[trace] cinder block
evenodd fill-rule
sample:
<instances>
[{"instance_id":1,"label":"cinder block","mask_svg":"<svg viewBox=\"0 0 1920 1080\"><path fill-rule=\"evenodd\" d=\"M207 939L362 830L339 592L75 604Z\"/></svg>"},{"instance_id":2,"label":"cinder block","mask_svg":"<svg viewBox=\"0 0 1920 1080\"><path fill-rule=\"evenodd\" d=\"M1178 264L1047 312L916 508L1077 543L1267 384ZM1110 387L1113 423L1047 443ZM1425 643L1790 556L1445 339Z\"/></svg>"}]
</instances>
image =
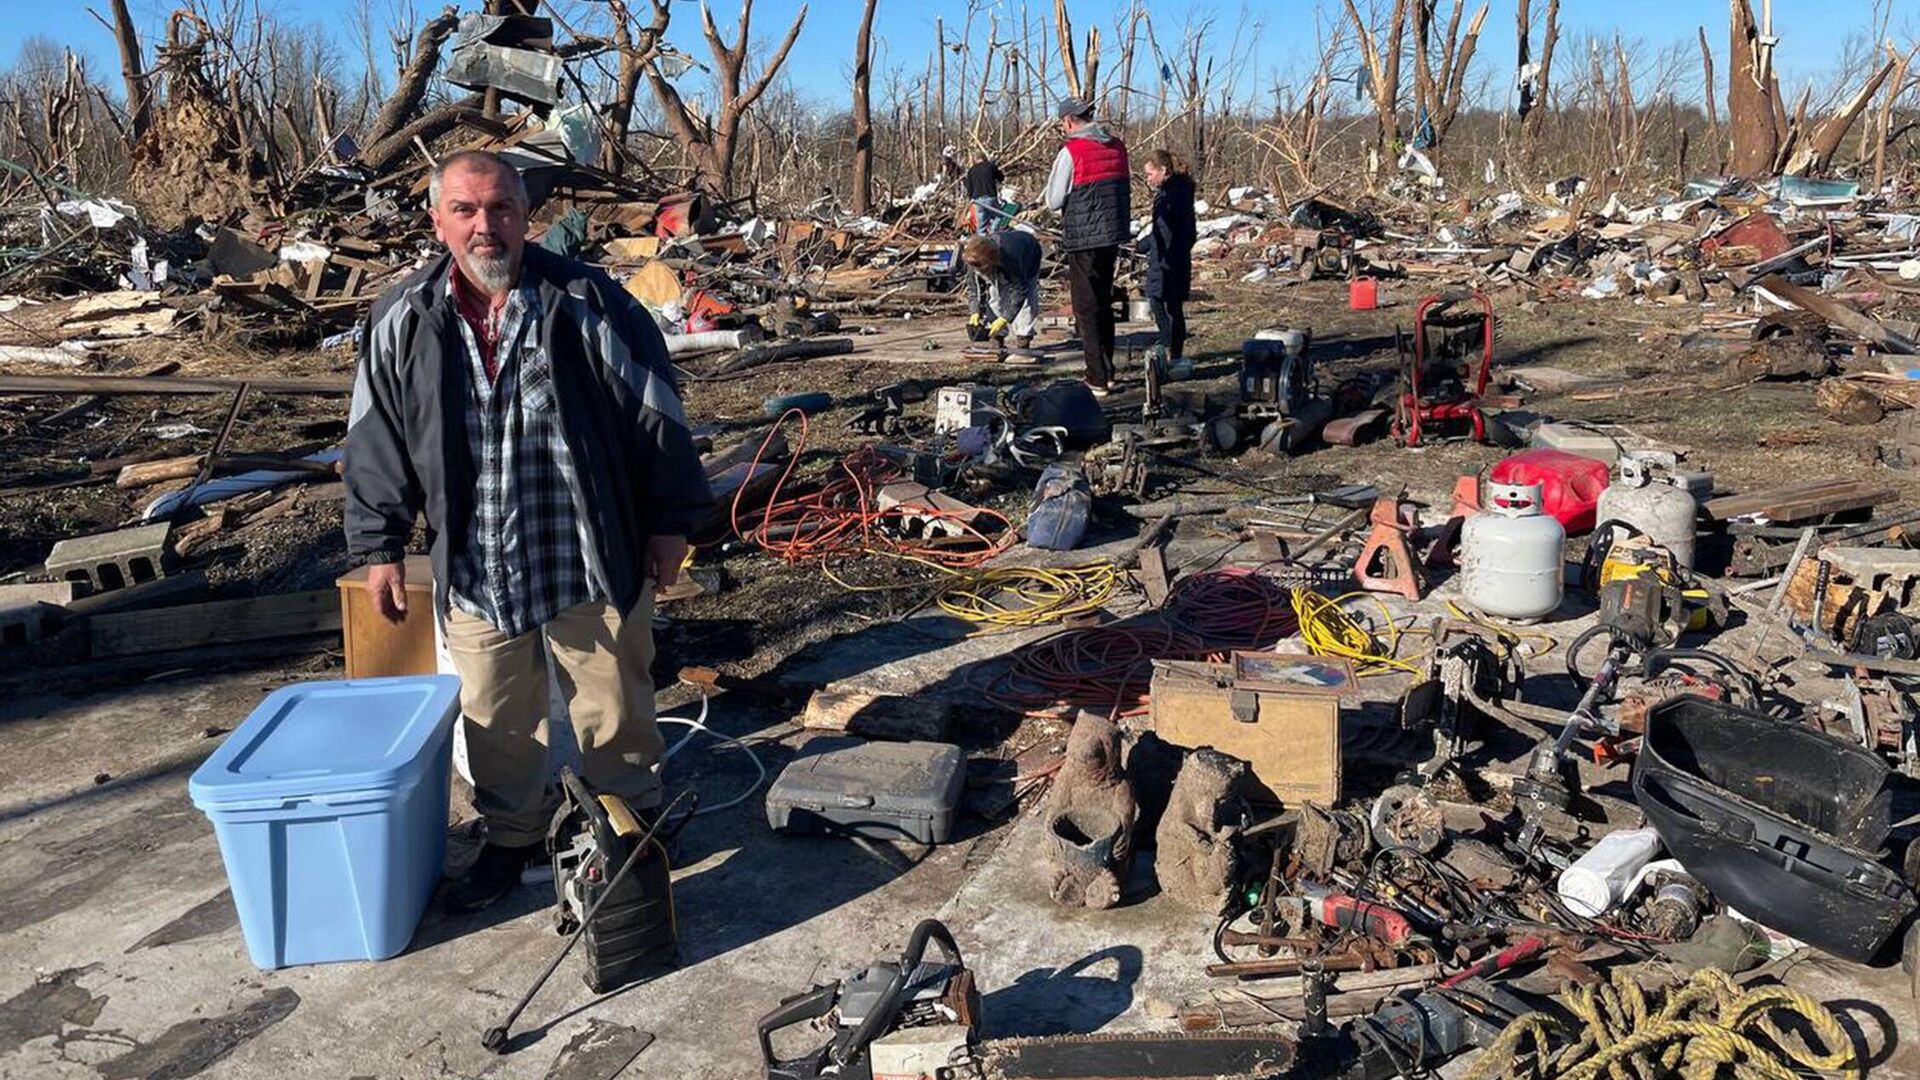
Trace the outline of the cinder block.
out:
<instances>
[{"instance_id":1,"label":"cinder block","mask_svg":"<svg viewBox=\"0 0 1920 1080\"><path fill-rule=\"evenodd\" d=\"M107 533L68 539L56 544L46 560L47 573L65 581L89 583L96 591L108 591L165 577L164 553L170 525L161 523Z\"/></svg>"},{"instance_id":2,"label":"cinder block","mask_svg":"<svg viewBox=\"0 0 1920 1080\"><path fill-rule=\"evenodd\" d=\"M16 648L37 643L44 635L48 620L60 610L57 606L38 602L0 605L0 648Z\"/></svg>"}]
</instances>

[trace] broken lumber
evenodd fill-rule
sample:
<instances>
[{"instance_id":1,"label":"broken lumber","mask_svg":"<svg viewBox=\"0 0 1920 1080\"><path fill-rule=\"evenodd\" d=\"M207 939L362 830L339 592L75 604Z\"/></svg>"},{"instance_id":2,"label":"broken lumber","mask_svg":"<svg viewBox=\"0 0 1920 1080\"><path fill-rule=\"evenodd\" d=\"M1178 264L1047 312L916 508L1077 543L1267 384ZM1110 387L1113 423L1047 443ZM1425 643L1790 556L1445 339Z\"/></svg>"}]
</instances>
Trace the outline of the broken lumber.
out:
<instances>
[{"instance_id":1,"label":"broken lumber","mask_svg":"<svg viewBox=\"0 0 1920 1080\"><path fill-rule=\"evenodd\" d=\"M801 719L801 727L811 730L843 732L866 737L910 741L945 741L955 707L951 704L858 690L837 690L829 688L816 691L810 696Z\"/></svg>"},{"instance_id":2,"label":"broken lumber","mask_svg":"<svg viewBox=\"0 0 1920 1080\"><path fill-rule=\"evenodd\" d=\"M1868 480L1829 479L1785 486L1745 494L1725 496L1708 501L1704 508L1711 519L1720 520L1751 515L1761 515L1774 522L1794 522L1888 502L1897 497L1897 492L1883 484Z\"/></svg>"},{"instance_id":3,"label":"broken lumber","mask_svg":"<svg viewBox=\"0 0 1920 1080\"><path fill-rule=\"evenodd\" d=\"M231 394L245 384L254 392L286 394L346 395L352 392L352 381L348 379L275 379L190 378L135 376L0 375L0 394L24 395L67 394L124 395L154 394L163 395Z\"/></svg>"},{"instance_id":4,"label":"broken lumber","mask_svg":"<svg viewBox=\"0 0 1920 1080\"><path fill-rule=\"evenodd\" d=\"M1912 355L1920 352L1920 344L1860 312L1832 298L1789 282L1776 273L1761 280L1758 287L1788 303L1817 315L1833 326L1847 331L1878 346L1885 352Z\"/></svg>"},{"instance_id":5,"label":"broken lumber","mask_svg":"<svg viewBox=\"0 0 1920 1080\"><path fill-rule=\"evenodd\" d=\"M89 617L88 632L94 658L105 658L336 631L342 626L338 591L332 589L191 604Z\"/></svg>"}]
</instances>

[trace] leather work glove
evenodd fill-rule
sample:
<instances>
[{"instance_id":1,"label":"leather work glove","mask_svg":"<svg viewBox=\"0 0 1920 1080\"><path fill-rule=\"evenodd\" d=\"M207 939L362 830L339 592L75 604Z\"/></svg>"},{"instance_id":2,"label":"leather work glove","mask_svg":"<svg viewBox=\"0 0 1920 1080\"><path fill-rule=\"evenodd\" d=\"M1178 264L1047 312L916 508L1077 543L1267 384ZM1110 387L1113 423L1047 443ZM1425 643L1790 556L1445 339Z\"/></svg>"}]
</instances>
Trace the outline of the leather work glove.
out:
<instances>
[{"instance_id":1,"label":"leather work glove","mask_svg":"<svg viewBox=\"0 0 1920 1080\"><path fill-rule=\"evenodd\" d=\"M996 318L990 325L988 329L989 338L997 339L1004 339L1008 333L1009 327L1008 321L1003 318Z\"/></svg>"},{"instance_id":2,"label":"leather work glove","mask_svg":"<svg viewBox=\"0 0 1920 1080\"><path fill-rule=\"evenodd\" d=\"M982 321L982 317L979 312L975 312L970 315L968 323L968 327L976 327L980 325Z\"/></svg>"}]
</instances>

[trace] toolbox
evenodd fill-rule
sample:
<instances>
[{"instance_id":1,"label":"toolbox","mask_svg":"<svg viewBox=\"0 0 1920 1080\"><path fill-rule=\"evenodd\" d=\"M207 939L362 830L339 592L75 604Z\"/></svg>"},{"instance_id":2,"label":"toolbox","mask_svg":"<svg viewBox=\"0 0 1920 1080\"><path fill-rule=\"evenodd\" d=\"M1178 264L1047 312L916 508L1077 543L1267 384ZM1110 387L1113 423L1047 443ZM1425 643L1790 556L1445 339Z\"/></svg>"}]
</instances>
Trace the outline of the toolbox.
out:
<instances>
[{"instance_id":1,"label":"toolbox","mask_svg":"<svg viewBox=\"0 0 1920 1080\"><path fill-rule=\"evenodd\" d=\"M1234 652L1226 664L1191 661L1156 661L1150 689L1150 714L1154 731L1167 743L1190 749L1206 747L1248 762L1253 786L1248 795L1284 804L1312 801L1331 805L1339 800L1341 787L1339 697L1356 683L1351 666L1345 659L1278 653Z\"/></svg>"},{"instance_id":2,"label":"toolbox","mask_svg":"<svg viewBox=\"0 0 1920 1080\"><path fill-rule=\"evenodd\" d=\"M1649 711L1644 742L1633 771L1634 796L1661 838L1686 871L1732 907L1770 927L1851 961L1868 962L1915 909L1916 899L1901 875L1878 860L1890 828L1890 769L1873 752L1813 729L1696 696L1679 696Z\"/></svg>"},{"instance_id":3,"label":"toolbox","mask_svg":"<svg viewBox=\"0 0 1920 1080\"><path fill-rule=\"evenodd\" d=\"M965 757L958 745L930 742L870 742L852 738L824 737L810 741L772 784L766 798L768 822L775 831L800 834L838 834L890 840L907 839L926 844L944 843L950 836L965 783Z\"/></svg>"}]
</instances>

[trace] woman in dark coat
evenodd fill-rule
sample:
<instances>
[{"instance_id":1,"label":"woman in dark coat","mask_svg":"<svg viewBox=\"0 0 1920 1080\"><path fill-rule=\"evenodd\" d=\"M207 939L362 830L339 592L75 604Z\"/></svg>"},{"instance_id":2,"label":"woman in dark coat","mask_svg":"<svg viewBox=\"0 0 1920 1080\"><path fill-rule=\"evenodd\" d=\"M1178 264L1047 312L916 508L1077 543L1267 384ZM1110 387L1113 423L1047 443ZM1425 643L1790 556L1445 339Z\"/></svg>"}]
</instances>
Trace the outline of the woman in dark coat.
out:
<instances>
[{"instance_id":1,"label":"woman in dark coat","mask_svg":"<svg viewBox=\"0 0 1920 1080\"><path fill-rule=\"evenodd\" d=\"M1146 241L1148 264L1144 290L1159 333L1159 355L1164 358L1168 373L1189 369L1183 352L1187 336L1184 307L1191 285L1191 252L1196 239L1195 190L1186 161L1166 149L1156 149L1148 155L1144 167L1145 179L1154 192L1150 233Z\"/></svg>"}]
</instances>

